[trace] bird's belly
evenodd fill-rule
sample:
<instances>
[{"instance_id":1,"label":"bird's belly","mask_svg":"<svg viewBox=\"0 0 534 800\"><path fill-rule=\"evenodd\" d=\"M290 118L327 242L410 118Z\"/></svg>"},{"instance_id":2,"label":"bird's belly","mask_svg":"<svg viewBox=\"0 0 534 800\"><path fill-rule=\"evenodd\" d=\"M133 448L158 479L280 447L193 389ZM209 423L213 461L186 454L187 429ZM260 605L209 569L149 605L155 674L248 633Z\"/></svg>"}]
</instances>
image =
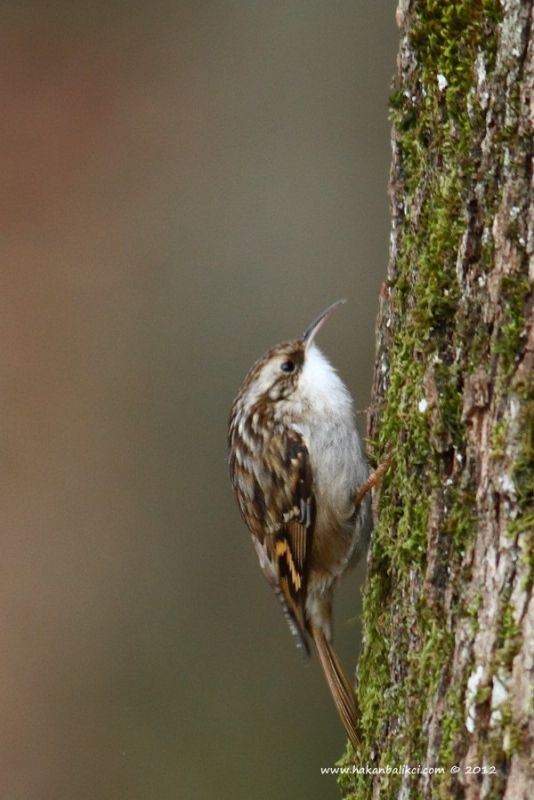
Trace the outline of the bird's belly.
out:
<instances>
[{"instance_id":1,"label":"bird's belly","mask_svg":"<svg viewBox=\"0 0 534 800\"><path fill-rule=\"evenodd\" d=\"M323 584L325 591L345 569L358 545L362 526L360 517L354 515L354 496L367 477L366 463L363 458L359 436L354 426L346 421L333 419L316 426L299 427L307 446L313 473L316 514L309 568L309 576L312 583Z\"/></svg>"}]
</instances>

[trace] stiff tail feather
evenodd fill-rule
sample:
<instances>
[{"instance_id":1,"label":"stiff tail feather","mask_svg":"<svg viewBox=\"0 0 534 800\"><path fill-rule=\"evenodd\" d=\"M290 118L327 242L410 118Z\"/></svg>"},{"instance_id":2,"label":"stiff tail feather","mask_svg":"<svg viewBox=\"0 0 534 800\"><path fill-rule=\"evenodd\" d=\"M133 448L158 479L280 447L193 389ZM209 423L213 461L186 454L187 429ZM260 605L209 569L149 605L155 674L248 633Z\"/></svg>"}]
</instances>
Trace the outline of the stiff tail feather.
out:
<instances>
[{"instance_id":1,"label":"stiff tail feather","mask_svg":"<svg viewBox=\"0 0 534 800\"><path fill-rule=\"evenodd\" d=\"M312 634L322 668L338 714L354 749L358 749L360 744L357 729L357 709L354 691L340 661L331 644L326 637L322 630L312 627Z\"/></svg>"}]
</instances>

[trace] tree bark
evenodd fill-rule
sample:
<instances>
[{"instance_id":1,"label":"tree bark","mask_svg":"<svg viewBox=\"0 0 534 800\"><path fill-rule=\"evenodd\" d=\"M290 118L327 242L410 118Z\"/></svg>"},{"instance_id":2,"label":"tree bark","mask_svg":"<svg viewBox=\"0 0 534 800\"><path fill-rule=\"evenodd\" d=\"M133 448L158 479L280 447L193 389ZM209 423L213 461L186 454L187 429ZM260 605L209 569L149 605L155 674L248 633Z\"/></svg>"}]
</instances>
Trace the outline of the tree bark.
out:
<instances>
[{"instance_id":1,"label":"tree bark","mask_svg":"<svg viewBox=\"0 0 534 800\"><path fill-rule=\"evenodd\" d=\"M382 290L377 326L377 350L369 431L378 462L391 444L394 458L378 498L364 603L364 645L358 668L358 689L363 741L360 752L346 754L340 784L346 798L502 798L520 800L534 799L534 500L534 374L532 174L533 2L524 0L401 0L396 14L401 33L397 83L392 97L391 246L387 280ZM361 774L363 767L382 772Z\"/></svg>"}]
</instances>

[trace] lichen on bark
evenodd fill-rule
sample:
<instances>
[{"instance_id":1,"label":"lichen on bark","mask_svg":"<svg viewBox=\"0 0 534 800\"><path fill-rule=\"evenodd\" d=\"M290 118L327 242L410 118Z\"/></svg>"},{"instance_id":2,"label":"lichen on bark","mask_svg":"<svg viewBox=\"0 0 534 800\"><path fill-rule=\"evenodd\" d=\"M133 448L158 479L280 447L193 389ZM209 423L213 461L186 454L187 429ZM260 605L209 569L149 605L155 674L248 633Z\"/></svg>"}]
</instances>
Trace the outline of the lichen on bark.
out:
<instances>
[{"instance_id":1,"label":"lichen on bark","mask_svg":"<svg viewBox=\"0 0 534 800\"><path fill-rule=\"evenodd\" d=\"M397 82L391 101L393 156L390 186L392 221L390 259L377 322L377 351L369 431L378 460L392 443L393 463L380 492L364 599L364 645L358 669L358 698L361 711L362 747L359 753L348 752L340 764L383 768L386 774L345 773L339 778L344 796L351 799L404 797L534 798L533 746L534 624L534 570L534 328L532 316L533 240L531 193L533 59L532 0L401 0L397 13L401 34ZM423 774L423 768L443 768L442 774ZM402 764L416 769L402 775Z\"/></svg>"}]
</instances>

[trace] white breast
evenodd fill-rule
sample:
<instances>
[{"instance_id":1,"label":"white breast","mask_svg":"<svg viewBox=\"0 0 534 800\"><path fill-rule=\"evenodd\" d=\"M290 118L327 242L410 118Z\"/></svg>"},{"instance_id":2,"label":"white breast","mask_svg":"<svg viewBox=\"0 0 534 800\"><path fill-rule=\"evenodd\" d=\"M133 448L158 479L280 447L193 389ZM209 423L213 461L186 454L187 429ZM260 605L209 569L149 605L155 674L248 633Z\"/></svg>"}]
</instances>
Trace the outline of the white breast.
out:
<instances>
[{"instance_id":1,"label":"white breast","mask_svg":"<svg viewBox=\"0 0 534 800\"><path fill-rule=\"evenodd\" d=\"M308 447L314 478L318 514L331 509L338 516L345 519L352 515L352 502L356 489L366 480L368 472L366 461L363 455L361 441L355 425L352 398L336 371L317 347L313 344L307 353L303 370L299 383L299 393L304 412L296 427L303 436Z\"/></svg>"}]
</instances>

